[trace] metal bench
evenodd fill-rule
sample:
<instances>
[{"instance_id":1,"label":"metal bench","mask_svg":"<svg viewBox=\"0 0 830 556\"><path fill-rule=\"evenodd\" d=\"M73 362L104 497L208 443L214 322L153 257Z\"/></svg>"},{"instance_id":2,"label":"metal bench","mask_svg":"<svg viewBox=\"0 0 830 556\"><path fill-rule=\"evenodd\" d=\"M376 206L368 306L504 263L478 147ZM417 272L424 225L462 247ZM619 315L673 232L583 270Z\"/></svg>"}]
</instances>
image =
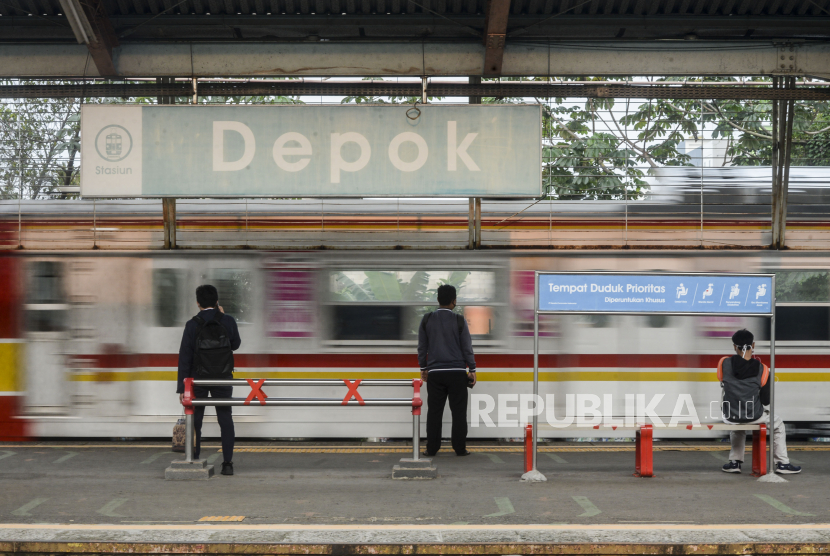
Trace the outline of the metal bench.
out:
<instances>
[{"instance_id":1,"label":"metal bench","mask_svg":"<svg viewBox=\"0 0 830 556\"><path fill-rule=\"evenodd\" d=\"M636 436L635 445L635 476L644 477L653 477L653 437L654 425L645 423L637 424L613 425L599 424L595 425L585 424L573 424L560 427L555 427L545 424L540 424L540 429L562 430L567 429L583 429L607 431L609 436L617 436L620 431L635 431ZM711 422L698 425L688 424L670 426L664 425L657 427L662 430L678 430L752 431L753 435L752 446L752 476L760 477L767 474L766 439L768 432L767 424L728 424L721 422ZM532 461L533 449L532 443L533 433L532 425L528 424L525 429L525 456L524 467L526 473L533 469Z\"/></svg>"}]
</instances>

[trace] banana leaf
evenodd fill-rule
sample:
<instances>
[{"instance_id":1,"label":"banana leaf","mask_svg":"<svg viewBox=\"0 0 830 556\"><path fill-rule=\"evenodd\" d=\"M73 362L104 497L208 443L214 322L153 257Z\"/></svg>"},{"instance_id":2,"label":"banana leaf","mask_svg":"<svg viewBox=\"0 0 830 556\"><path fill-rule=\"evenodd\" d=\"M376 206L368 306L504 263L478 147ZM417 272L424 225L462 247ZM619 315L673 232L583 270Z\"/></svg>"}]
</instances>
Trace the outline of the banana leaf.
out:
<instances>
[{"instance_id":1,"label":"banana leaf","mask_svg":"<svg viewBox=\"0 0 830 556\"><path fill-rule=\"evenodd\" d=\"M409 283L404 285L402 292L403 300L408 301L430 301L427 290L429 275L427 271L416 271L412 277Z\"/></svg>"},{"instance_id":2,"label":"banana leaf","mask_svg":"<svg viewBox=\"0 0 830 556\"><path fill-rule=\"evenodd\" d=\"M343 285L343 289L337 292L333 292L337 299L341 301L371 301L372 297L361 286L356 284L349 278L342 273L336 273L335 278L338 283Z\"/></svg>"},{"instance_id":3,"label":"banana leaf","mask_svg":"<svg viewBox=\"0 0 830 556\"><path fill-rule=\"evenodd\" d=\"M375 300L384 302L399 301L403 300L400 285L394 272L370 271L366 271L367 280Z\"/></svg>"}]
</instances>

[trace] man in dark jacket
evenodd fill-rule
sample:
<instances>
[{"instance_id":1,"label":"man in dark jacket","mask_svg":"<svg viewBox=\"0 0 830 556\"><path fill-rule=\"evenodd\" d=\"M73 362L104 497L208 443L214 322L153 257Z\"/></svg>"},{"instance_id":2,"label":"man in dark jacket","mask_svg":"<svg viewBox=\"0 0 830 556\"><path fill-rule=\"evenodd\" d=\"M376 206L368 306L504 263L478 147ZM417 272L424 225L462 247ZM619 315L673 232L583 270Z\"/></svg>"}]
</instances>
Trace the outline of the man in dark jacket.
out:
<instances>
[{"instance_id":1,"label":"man in dark jacket","mask_svg":"<svg viewBox=\"0 0 830 556\"><path fill-rule=\"evenodd\" d=\"M456 303L456 289L450 285L442 285L436 290L440 308L424 316L419 327L418 355L422 378L427 382L428 403L427 422L427 445L424 454L429 457L436 455L441 446L443 412L448 397L452 416L452 447L458 456L470 455L466 448L467 422L467 389L476 383L476 367L469 328L463 316L453 313Z\"/></svg>"},{"instance_id":2,"label":"man in dark jacket","mask_svg":"<svg viewBox=\"0 0 830 556\"><path fill-rule=\"evenodd\" d=\"M218 303L218 291L213 285L202 285L196 289L196 300L200 313L186 324L181 343L178 361L178 373L177 390L181 404L183 396L185 378L194 378L197 335L204 324L218 318L230 341L230 346L233 351L237 350L241 344L237 324L233 317L224 314L222 307ZM217 421L220 427L223 456L222 475L233 475L232 459L235 436L231 406L216 406ZM193 395L197 398L207 398L209 393L213 398L231 398L233 386L193 386ZM194 458L198 458L200 453L201 435L205 406L194 406L194 415L195 447L193 454ZM196 318L203 320L201 324ZM217 313L221 312L221 318Z\"/></svg>"},{"instance_id":3,"label":"man in dark jacket","mask_svg":"<svg viewBox=\"0 0 830 556\"><path fill-rule=\"evenodd\" d=\"M755 345L753 334L745 328L736 332L732 337L735 355L722 358L718 365L718 375L723 391L722 411L724 421L729 424L769 424L769 411L764 409L770 402L770 393L769 368L758 359L753 357ZM801 467L790 464L787 453L785 427L782 419L776 414L773 430L775 473L792 474L801 472ZM723 466L722 471L730 473L740 473L745 451L746 431L730 431L731 444L730 461Z\"/></svg>"}]
</instances>

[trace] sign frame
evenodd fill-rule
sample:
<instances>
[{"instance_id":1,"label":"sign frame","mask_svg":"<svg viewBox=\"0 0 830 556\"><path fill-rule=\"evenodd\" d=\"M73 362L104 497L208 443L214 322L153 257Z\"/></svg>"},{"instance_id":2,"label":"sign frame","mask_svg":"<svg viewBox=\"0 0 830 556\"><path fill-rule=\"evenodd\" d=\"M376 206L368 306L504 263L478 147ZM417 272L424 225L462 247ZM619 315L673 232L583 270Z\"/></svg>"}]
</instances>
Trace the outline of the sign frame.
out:
<instances>
[{"instance_id":1,"label":"sign frame","mask_svg":"<svg viewBox=\"0 0 830 556\"><path fill-rule=\"evenodd\" d=\"M307 194L301 191L273 192L269 191L259 192L230 191L226 193L208 192L153 192L143 193L143 136L147 131L143 126L143 115L139 112L120 116L122 119L139 118L139 130L130 135L130 147L140 161L138 169L128 175L118 176L122 180L131 180L136 182L129 191L98 192L99 185L92 186L85 177L94 173L93 168L99 161L85 164L83 154L80 169L80 193L82 198L106 199L111 198L177 198L181 199L204 198L229 199L258 198L288 199L299 198L317 199L408 198L434 198L438 199L482 197L495 199L506 198L536 199L544 195L543 116L543 105L534 103L516 105L502 104L469 105L439 103L435 104L419 104L417 111L441 110L445 108L482 112L491 111L505 111L518 108L523 111L535 110L538 114L539 126L537 130L539 141L533 157L538 170L533 176L533 192L504 192L483 190L421 193L417 192L360 191L354 192L346 190ZM132 108L142 110L225 110L232 108L247 111L276 109L295 112L320 108L358 110L379 109L390 112L399 110L402 118L413 109L411 105L372 103L356 104L251 105L233 106L229 105L199 104L147 105L130 103L113 105L86 105L82 107L81 121L82 135L86 129L85 123L92 116L85 116L84 112ZM95 138L81 144L87 144L86 159L91 158L91 153L98 149L98 137L101 133L92 126L88 135ZM386 151L374 151L372 156L387 157ZM105 127L123 127L122 122L118 121ZM440 158L439 151L435 148L431 157ZM315 156L324 156L323 151L319 151ZM344 169L344 176L353 171ZM123 173L120 168L111 173ZM286 152L286 156L307 156L303 155L292 155ZM115 164L123 158L110 161ZM111 168L105 168L107 175ZM133 141L137 145L133 150Z\"/></svg>"},{"instance_id":2,"label":"sign frame","mask_svg":"<svg viewBox=\"0 0 830 556\"><path fill-rule=\"evenodd\" d=\"M671 316L732 316L770 318L770 323L770 400L769 451L768 456L767 475L775 473L774 465L775 371L775 337L776 277L774 273L760 273L756 274L742 273L670 272L592 271L536 271L534 273L534 322L533 345L533 389L534 399L538 396L539 384L539 314L581 315L585 314L604 315L623 315L646 316L657 314ZM548 275L621 276L655 277L660 276L702 276L748 278L771 278L770 312L764 313L656 311L597 311L575 310L544 310L539 308L540 298L540 277ZM537 470L538 438L538 414L534 412L533 418L532 459L532 470L522 476L522 480L533 481L545 481L546 477Z\"/></svg>"}]
</instances>

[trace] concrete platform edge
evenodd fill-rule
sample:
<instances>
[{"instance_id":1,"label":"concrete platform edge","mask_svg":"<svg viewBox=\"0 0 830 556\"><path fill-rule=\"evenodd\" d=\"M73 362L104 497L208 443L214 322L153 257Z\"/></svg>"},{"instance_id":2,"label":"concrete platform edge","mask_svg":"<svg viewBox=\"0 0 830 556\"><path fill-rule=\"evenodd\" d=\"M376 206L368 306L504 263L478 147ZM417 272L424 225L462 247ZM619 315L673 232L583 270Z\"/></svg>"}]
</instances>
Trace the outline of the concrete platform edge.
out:
<instances>
[{"instance_id":1,"label":"concrete platform edge","mask_svg":"<svg viewBox=\"0 0 830 556\"><path fill-rule=\"evenodd\" d=\"M511 554L761 554L817 554L830 552L830 524L778 525L749 524L680 526L676 525L641 526L564 524L560 525L427 525L423 526L363 525L323 525L317 526L250 524L107 525L15 524L0 524L0 554L151 553L275 554L304 553L316 554L355 553L354 547L359 545L361 553L390 554L468 553Z\"/></svg>"}]
</instances>

